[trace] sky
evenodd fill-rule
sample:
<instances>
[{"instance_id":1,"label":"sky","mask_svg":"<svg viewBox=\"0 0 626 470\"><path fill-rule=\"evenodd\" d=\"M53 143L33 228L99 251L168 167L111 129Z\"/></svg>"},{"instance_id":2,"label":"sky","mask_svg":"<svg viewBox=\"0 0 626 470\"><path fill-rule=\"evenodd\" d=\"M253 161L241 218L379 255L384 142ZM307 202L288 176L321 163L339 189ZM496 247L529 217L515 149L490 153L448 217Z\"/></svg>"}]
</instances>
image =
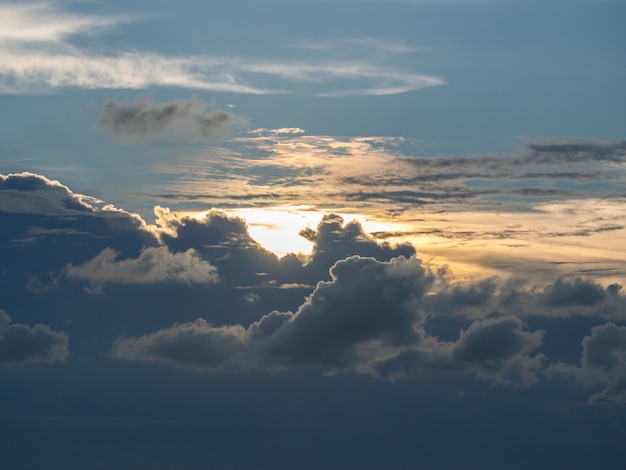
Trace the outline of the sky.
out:
<instances>
[{"instance_id":1,"label":"sky","mask_svg":"<svg viewBox=\"0 0 626 470\"><path fill-rule=\"evenodd\" d=\"M484 469L621 468L626 458L626 198L626 120L625 3L620 0L236 0L228 1L0 1L0 447L4 469L120 469L375 468Z\"/></svg>"}]
</instances>

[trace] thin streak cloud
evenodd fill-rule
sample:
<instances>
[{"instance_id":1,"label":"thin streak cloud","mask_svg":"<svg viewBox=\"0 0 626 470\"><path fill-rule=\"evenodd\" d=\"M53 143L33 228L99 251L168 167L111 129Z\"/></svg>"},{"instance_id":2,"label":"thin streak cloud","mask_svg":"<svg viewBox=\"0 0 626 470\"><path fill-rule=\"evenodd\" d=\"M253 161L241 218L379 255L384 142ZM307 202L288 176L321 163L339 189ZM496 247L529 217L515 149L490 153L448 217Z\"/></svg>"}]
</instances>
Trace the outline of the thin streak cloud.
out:
<instances>
[{"instance_id":1,"label":"thin streak cloud","mask_svg":"<svg viewBox=\"0 0 626 470\"><path fill-rule=\"evenodd\" d=\"M6 5L0 11L0 70L0 93L39 93L66 87L88 89L141 89L153 86L162 86L247 94L276 94L295 93L320 96L381 95L400 93L443 84L440 78L393 67L371 60L338 60L318 59L307 61L295 61L288 59L253 59L207 55L168 56L156 53L125 50L105 54L80 47L72 38L86 33L95 34L104 28L127 22L129 18L71 15L66 17L64 12L36 2L27 6Z\"/></svg>"}]
</instances>

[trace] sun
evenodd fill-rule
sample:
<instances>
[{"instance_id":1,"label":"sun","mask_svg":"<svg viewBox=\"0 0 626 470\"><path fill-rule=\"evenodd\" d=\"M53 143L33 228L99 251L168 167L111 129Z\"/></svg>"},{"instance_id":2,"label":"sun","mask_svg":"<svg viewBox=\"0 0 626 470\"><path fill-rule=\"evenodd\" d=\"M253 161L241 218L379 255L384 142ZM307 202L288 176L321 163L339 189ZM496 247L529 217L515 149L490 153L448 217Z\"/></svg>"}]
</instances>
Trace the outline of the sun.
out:
<instances>
[{"instance_id":1,"label":"sun","mask_svg":"<svg viewBox=\"0 0 626 470\"><path fill-rule=\"evenodd\" d=\"M228 212L246 220L251 237L266 249L274 253L280 258L290 253L307 255L311 253L313 246L312 242L299 235L300 231L306 228L316 228L322 218L323 214L307 207L294 207L284 206L284 207L262 208L264 209L252 208L230 209Z\"/></svg>"},{"instance_id":2,"label":"sun","mask_svg":"<svg viewBox=\"0 0 626 470\"><path fill-rule=\"evenodd\" d=\"M288 254L302 255L306 256L311 254L315 243L300 235L301 230L309 228L316 230L324 215L331 212L342 217L345 223L356 221L362 226L364 232L378 242L387 242L394 244L407 242L408 238L402 234L409 231L407 224L402 222L385 220L378 217L355 213L346 213L335 211L322 211L312 206L276 206L261 208L231 208L224 212L228 214L245 220L250 236L264 248L281 258ZM205 217L208 211L194 212L180 211L178 215L183 215L201 220ZM377 234L383 234L382 238L378 238Z\"/></svg>"}]
</instances>

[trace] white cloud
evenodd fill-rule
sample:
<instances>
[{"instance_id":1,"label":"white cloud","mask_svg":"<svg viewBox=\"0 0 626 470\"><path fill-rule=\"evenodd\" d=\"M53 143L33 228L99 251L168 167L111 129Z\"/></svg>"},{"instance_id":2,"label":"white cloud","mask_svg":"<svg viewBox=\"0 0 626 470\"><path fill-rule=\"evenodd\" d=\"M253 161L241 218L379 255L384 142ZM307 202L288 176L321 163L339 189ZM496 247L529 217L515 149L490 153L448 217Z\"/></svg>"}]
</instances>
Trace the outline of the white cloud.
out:
<instances>
[{"instance_id":1,"label":"white cloud","mask_svg":"<svg viewBox=\"0 0 626 470\"><path fill-rule=\"evenodd\" d=\"M235 58L203 55L168 57L157 53L121 51L105 54L80 47L72 42L73 35L95 34L104 27L113 26L129 20L129 18L78 15L70 14L45 4L34 3L26 6L6 5L1 11L0 32L0 93L43 92L60 87L141 89L151 86L168 86L225 92L257 94L298 92L312 95L390 94L443 84L439 78L396 69L369 61L301 61ZM338 88L336 81L350 81L350 88ZM271 85L260 85L267 82Z\"/></svg>"},{"instance_id":2,"label":"white cloud","mask_svg":"<svg viewBox=\"0 0 626 470\"><path fill-rule=\"evenodd\" d=\"M163 282L171 282L193 284L204 284L218 282L217 269L209 263L205 261L192 249L179 253L171 253L167 247L149 247L141 251L138 258L131 258L118 260L119 253L110 248L105 249L96 257L80 265L68 265L64 271L67 277L76 279L98 285L111 283L128 284L143 284Z\"/></svg>"}]
</instances>

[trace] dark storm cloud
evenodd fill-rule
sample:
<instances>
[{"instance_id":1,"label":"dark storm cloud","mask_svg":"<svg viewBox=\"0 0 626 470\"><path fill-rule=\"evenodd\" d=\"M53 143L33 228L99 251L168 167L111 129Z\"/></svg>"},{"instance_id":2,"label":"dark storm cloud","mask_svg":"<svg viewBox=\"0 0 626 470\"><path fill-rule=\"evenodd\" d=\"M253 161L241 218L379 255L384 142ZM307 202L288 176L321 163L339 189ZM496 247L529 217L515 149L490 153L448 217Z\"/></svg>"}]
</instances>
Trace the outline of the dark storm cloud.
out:
<instances>
[{"instance_id":1,"label":"dark storm cloud","mask_svg":"<svg viewBox=\"0 0 626 470\"><path fill-rule=\"evenodd\" d=\"M193 98L189 100L179 100L160 104L145 100L138 100L131 103L123 104L112 101L106 103L95 128L104 131L122 141L145 141L165 135L178 139L187 140L198 140L214 138L224 136L233 126L243 124L246 120L231 113L220 110L206 112L206 105L200 100Z\"/></svg>"},{"instance_id":2,"label":"dark storm cloud","mask_svg":"<svg viewBox=\"0 0 626 470\"><path fill-rule=\"evenodd\" d=\"M412 327L419 317L413 303L423 296L434 278L417 259L396 258L388 262L380 262L373 259L354 256L337 262L331 270L332 281L319 283L310 297L299 309L290 321L284 323L271 338L268 347L270 354L281 358L281 362L331 367L345 367L353 362L358 345L369 341L380 340L389 345L411 344L418 339Z\"/></svg>"},{"instance_id":3,"label":"dark storm cloud","mask_svg":"<svg viewBox=\"0 0 626 470\"><path fill-rule=\"evenodd\" d=\"M396 258L388 262L354 256L337 262L331 270L332 280L319 283L313 292L295 313L276 311L264 316L245 330L240 327L219 328L211 327L201 320L184 326L176 325L163 331L137 338L120 338L114 343L112 351L114 357L132 359L139 357L147 361L169 361L185 367L200 367L205 350L215 350L216 357L207 357L204 368L211 369L217 365L216 358L223 358L222 367L232 366L243 369L253 367L276 369L304 366L320 367L326 370L351 370L359 367L368 353L362 349L369 343L379 341L390 347L415 343L419 339L412 326L419 316L411 302L422 296L432 282L432 276L417 259ZM187 357L171 356L167 353L178 344L181 336L189 336L189 331L209 344L199 349L200 356ZM230 360L234 353L223 350L220 341L225 336L240 341L239 362L232 364ZM165 344L161 338L168 338Z\"/></svg>"},{"instance_id":4,"label":"dark storm cloud","mask_svg":"<svg viewBox=\"0 0 626 470\"><path fill-rule=\"evenodd\" d=\"M5 311L0 308L0 366L14 366L35 363L56 363L65 362L69 354L68 338L63 332L55 332L48 325L37 324L33 327L18 323L11 323L11 319Z\"/></svg>"},{"instance_id":5,"label":"dark storm cloud","mask_svg":"<svg viewBox=\"0 0 626 470\"><path fill-rule=\"evenodd\" d=\"M527 331L518 317L510 316L474 321L456 342L440 341L426 333L420 325L423 317L419 302L433 285L434 275L415 258L396 258L386 262L354 256L336 263L331 270L332 280L319 283L313 292L294 313L273 311L245 329L241 326L213 327L203 320L171 327L142 337L117 338L111 352L115 358L155 362L165 362L184 367L210 370L259 368L271 370L311 367L334 373L348 371L371 375L387 380L440 371L473 375L482 380L507 386L527 386L538 381L538 375L543 366L543 356L529 354L542 344L542 331ZM193 355L185 346L183 355L180 350L189 337L198 347Z\"/></svg>"}]
</instances>

